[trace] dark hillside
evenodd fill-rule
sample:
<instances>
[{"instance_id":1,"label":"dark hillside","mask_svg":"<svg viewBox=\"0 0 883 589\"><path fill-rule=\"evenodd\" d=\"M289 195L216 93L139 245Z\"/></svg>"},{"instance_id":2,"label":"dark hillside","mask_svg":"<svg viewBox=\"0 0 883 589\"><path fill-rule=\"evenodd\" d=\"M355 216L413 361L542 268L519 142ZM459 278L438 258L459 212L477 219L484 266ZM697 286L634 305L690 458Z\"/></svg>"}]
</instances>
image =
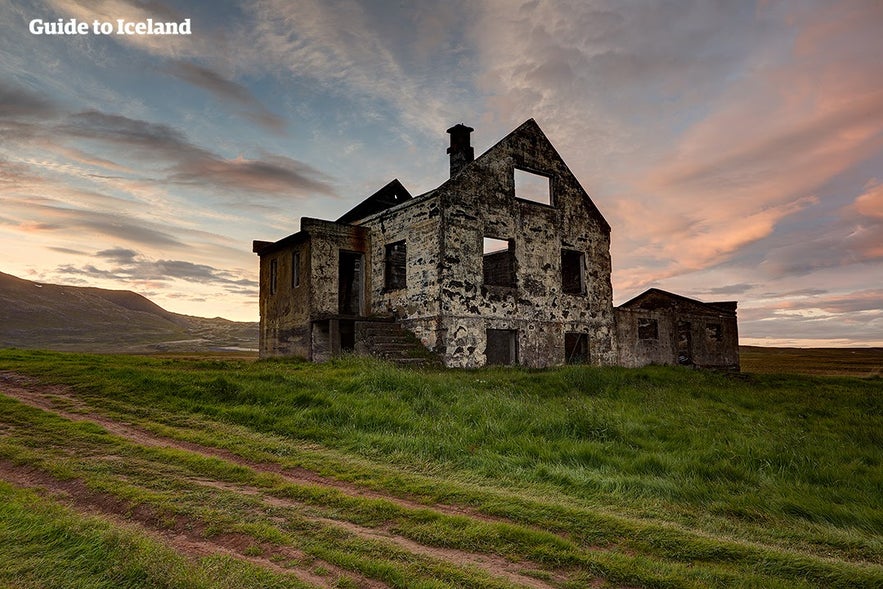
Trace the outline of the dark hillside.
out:
<instances>
[{"instance_id":1,"label":"dark hillside","mask_svg":"<svg viewBox=\"0 0 883 589\"><path fill-rule=\"evenodd\" d=\"M145 352L174 350L205 351L227 348L249 349L257 347L257 324L185 316L169 312L135 292L37 283L0 273L0 347L36 348L69 351Z\"/></svg>"}]
</instances>

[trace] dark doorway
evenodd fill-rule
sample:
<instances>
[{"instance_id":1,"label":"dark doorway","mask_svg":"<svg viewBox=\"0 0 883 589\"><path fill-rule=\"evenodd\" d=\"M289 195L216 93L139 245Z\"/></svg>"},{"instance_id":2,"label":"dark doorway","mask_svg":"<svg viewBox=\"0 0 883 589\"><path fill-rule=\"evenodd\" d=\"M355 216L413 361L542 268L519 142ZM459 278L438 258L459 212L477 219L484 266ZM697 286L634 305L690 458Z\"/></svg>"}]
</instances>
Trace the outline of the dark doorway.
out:
<instances>
[{"instance_id":1,"label":"dark doorway","mask_svg":"<svg viewBox=\"0 0 883 589\"><path fill-rule=\"evenodd\" d=\"M678 364L687 366L693 364L692 349L692 342L691 323L686 321L678 321L677 328L677 336L678 342L677 346L678 354Z\"/></svg>"},{"instance_id":2,"label":"dark doorway","mask_svg":"<svg viewBox=\"0 0 883 589\"><path fill-rule=\"evenodd\" d=\"M341 352L353 352L355 348L355 322L351 320L339 320L339 332L340 344L339 348Z\"/></svg>"},{"instance_id":3,"label":"dark doorway","mask_svg":"<svg viewBox=\"0 0 883 589\"><path fill-rule=\"evenodd\" d=\"M503 330L489 329L485 332L487 333L486 362L489 365L512 365L517 364L518 360L517 353L517 330Z\"/></svg>"},{"instance_id":4,"label":"dark doorway","mask_svg":"<svg viewBox=\"0 0 883 589\"><path fill-rule=\"evenodd\" d=\"M589 349L588 334L582 333L574 333L570 332L565 334L565 358L567 364L583 364L588 363L590 358L589 353Z\"/></svg>"},{"instance_id":5,"label":"dark doorway","mask_svg":"<svg viewBox=\"0 0 883 589\"><path fill-rule=\"evenodd\" d=\"M362 315L364 284L363 274L364 258L363 253L341 250L339 254L339 313L343 315Z\"/></svg>"}]
</instances>

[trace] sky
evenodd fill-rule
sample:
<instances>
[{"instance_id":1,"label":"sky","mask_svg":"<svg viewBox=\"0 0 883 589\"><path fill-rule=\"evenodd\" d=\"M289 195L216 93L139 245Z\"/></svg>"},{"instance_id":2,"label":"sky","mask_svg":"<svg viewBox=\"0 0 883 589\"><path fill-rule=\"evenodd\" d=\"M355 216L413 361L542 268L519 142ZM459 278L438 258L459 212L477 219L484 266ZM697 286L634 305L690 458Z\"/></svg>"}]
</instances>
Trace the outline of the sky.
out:
<instances>
[{"instance_id":1,"label":"sky","mask_svg":"<svg viewBox=\"0 0 883 589\"><path fill-rule=\"evenodd\" d=\"M738 300L741 344L793 346L883 346L883 1L561 1L557 0L335 1L0 0L0 271L34 281L133 290L178 313L252 321L258 318L258 259L251 251L251 240L277 240L299 230L300 216L334 219L395 177L416 196L448 179L447 128L461 122L472 127L476 156L530 117L537 121L612 227L613 288L617 305L653 286L705 301ZM104 35L91 32L92 22L190 21L190 35ZM73 19L90 24L88 35L32 34L30 22Z\"/></svg>"}]
</instances>

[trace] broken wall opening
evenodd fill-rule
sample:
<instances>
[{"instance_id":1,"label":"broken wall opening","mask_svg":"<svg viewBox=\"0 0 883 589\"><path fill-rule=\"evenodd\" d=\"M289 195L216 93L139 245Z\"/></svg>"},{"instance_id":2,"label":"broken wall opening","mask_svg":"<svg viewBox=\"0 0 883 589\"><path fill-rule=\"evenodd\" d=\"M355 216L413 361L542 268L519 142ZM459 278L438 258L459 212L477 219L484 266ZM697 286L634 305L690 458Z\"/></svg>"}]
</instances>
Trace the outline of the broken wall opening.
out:
<instances>
[{"instance_id":1,"label":"broken wall opening","mask_svg":"<svg viewBox=\"0 0 883 589\"><path fill-rule=\"evenodd\" d=\"M582 295L586 294L585 271L585 256L583 252L571 250L561 249L561 257L562 291L567 294Z\"/></svg>"},{"instance_id":2,"label":"broken wall opening","mask_svg":"<svg viewBox=\"0 0 883 589\"><path fill-rule=\"evenodd\" d=\"M658 340L658 322L656 319L644 318L637 318L637 332L639 340Z\"/></svg>"},{"instance_id":3,"label":"broken wall opening","mask_svg":"<svg viewBox=\"0 0 883 589\"><path fill-rule=\"evenodd\" d=\"M518 363L517 336L517 330L486 329L487 344L485 353L487 365L513 365Z\"/></svg>"},{"instance_id":4,"label":"broken wall opening","mask_svg":"<svg viewBox=\"0 0 883 589\"><path fill-rule=\"evenodd\" d=\"M363 315L364 283L364 255L358 252L339 250L339 270L338 275L339 313L345 315Z\"/></svg>"},{"instance_id":5,"label":"broken wall opening","mask_svg":"<svg viewBox=\"0 0 883 589\"><path fill-rule=\"evenodd\" d=\"M483 283L492 286L515 287L515 263L514 240L510 239L506 240L489 237L483 237Z\"/></svg>"},{"instance_id":6,"label":"broken wall opening","mask_svg":"<svg viewBox=\"0 0 883 589\"><path fill-rule=\"evenodd\" d=\"M520 199L526 200L550 206L552 205L552 200L549 177L524 170L516 168L514 170L514 178L515 196Z\"/></svg>"},{"instance_id":7,"label":"broken wall opening","mask_svg":"<svg viewBox=\"0 0 883 589\"><path fill-rule=\"evenodd\" d=\"M565 360L567 364L582 364L589 363L590 359L589 344L588 334L584 333L568 332L565 335Z\"/></svg>"},{"instance_id":8,"label":"broken wall opening","mask_svg":"<svg viewBox=\"0 0 883 589\"><path fill-rule=\"evenodd\" d=\"M384 290L396 290L406 288L406 269L407 257L405 240L385 245Z\"/></svg>"},{"instance_id":9,"label":"broken wall opening","mask_svg":"<svg viewBox=\"0 0 883 589\"><path fill-rule=\"evenodd\" d=\"M678 364L683 365L693 365L692 334L692 326L690 322L681 320L677 324L677 338L678 360Z\"/></svg>"}]
</instances>

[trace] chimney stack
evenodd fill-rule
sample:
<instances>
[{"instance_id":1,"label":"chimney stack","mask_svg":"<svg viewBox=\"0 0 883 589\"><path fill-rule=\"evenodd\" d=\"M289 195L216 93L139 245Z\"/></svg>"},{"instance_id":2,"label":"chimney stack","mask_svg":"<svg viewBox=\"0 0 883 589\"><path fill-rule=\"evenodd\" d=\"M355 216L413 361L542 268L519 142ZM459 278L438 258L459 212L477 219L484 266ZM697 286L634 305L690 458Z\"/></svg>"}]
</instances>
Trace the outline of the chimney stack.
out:
<instances>
[{"instance_id":1,"label":"chimney stack","mask_svg":"<svg viewBox=\"0 0 883 589\"><path fill-rule=\"evenodd\" d=\"M470 134L474 129L461 123L450 128L446 131L451 135L451 142L447 152L450 156L450 173L451 177L455 176L461 169L474 160L474 150L470 143Z\"/></svg>"}]
</instances>

